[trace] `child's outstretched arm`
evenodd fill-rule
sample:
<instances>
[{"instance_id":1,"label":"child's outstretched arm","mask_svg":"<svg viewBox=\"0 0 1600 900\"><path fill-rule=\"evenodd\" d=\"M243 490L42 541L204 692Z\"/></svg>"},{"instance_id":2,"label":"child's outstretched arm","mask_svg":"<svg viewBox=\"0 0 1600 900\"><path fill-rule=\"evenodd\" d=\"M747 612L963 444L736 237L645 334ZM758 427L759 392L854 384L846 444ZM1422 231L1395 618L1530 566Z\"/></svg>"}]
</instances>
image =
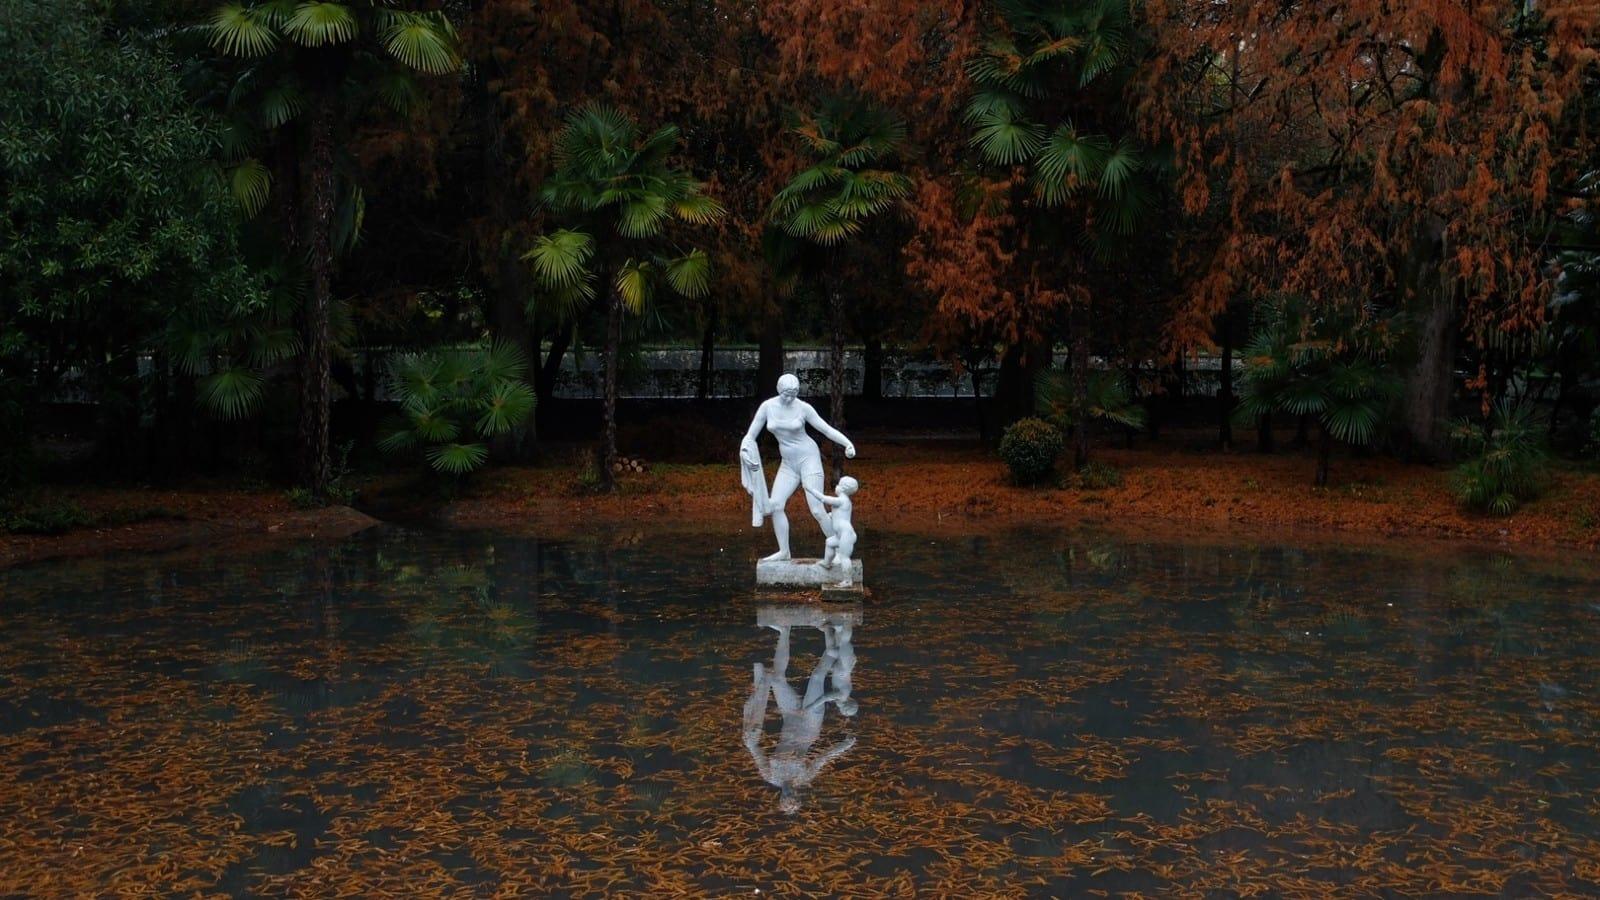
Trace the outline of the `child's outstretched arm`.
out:
<instances>
[{"instance_id":1,"label":"child's outstretched arm","mask_svg":"<svg viewBox=\"0 0 1600 900\"><path fill-rule=\"evenodd\" d=\"M839 497L826 495L816 491L808 486L803 486L806 492L811 496L817 499L826 506L832 507L836 507L842 504L843 500Z\"/></svg>"}]
</instances>

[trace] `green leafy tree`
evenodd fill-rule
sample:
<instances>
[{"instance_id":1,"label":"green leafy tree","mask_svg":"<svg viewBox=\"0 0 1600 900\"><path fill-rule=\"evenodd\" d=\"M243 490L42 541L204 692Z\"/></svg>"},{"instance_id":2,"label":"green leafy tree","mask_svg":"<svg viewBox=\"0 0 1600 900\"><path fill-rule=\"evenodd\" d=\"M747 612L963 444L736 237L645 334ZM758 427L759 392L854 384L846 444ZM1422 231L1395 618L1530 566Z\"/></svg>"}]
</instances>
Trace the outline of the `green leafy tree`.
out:
<instances>
[{"instance_id":1,"label":"green leafy tree","mask_svg":"<svg viewBox=\"0 0 1600 900\"><path fill-rule=\"evenodd\" d=\"M458 477L480 468L488 458L487 440L522 429L535 405L534 393L525 380L527 361L522 351L511 344L498 344L475 350L405 354L394 363L390 376L391 389L400 407L400 415L380 441L379 448L392 453L420 453L435 471Z\"/></svg>"},{"instance_id":2,"label":"green leafy tree","mask_svg":"<svg viewBox=\"0 0 1600 900\"><path fill-rule=\"evenodd\" d=\"M154 402L166 361L154 359L158 379L141 377L139 355L157 349L168 319L205 307L240 313L263 302L259 281L244 264L236 242L238 214L214 165L219 133L216 121L194 109L178 81L171 59L133 37L117 37L87 3L8 0L0 8L0 148L0 377L14 386L0 392L0 413L10 409L0 444L26 442L26 429L17 427L33 397L58 385L74 369L101 412L106 457L117 466L136 463L131 445Z\"/></svg>"},{"instance_id":3,"label":"green leafy tree","mask_svg":"<svg viewBox=\"0 0 1600 900\"><path fill-rule=\"evenodd\" d=\"M1104 423L1131 429L1143 428L1146 421L1145 409L1135 401L1124 377L1114 372L1094 372L1088 376L1086 389L1081 394L1069 373L1058 370L1048 370L1038 376L1035 392L1037 411L1063 431L1076 438L1079 431L1090 428L1095 423ZM1086 452L1088 442L1074 440L1075 453L1082 450L1085 455L1074 459L1075 468L1081 468L1088 463Z\"/></svg>"},{"instance_id":4,"label":"green leafy tree","mask_svg":"<svg viewBox=\"0 0 1600 900\"><path fill-rule=\"evenodd\" d=\"M604 312L603 434L597 454L602 488L613 489L616 460L616 404L624 314L642 315L661 286L686 298L701 298L709 291L711 272L709 256L701 249L682 249L673 242L671 231L682 225L707 225L723 215L723 209L688 172L670 165L681 135L671 124L645 135L631 117L609 106L591 105L572 113L556 140L554 158L555 170L540 192L543 201L554 214L572 223L538 237L525 257L548 294L544 301L567 314L600 301Z\"/></svg>"},{"instance_id":5,"label":"green leafy tree","mask_svg":"<svg viewBox=\"0 0 1600 900\"><path fill-rule=\"evenodd\" d=\"M1377 319L1370 310L1312 309L1299 297L1264 301L1258 305L1255 331L1244 350L1243 389L1237 414L1242 421L1253 421L1275 412L1314 417L1321 429L1315 485L1326 485L1334 442L1363 446L1375 442L1402 386L1390 360L1394 342L1389 322Z\"/></svg>"},{"instance_id":6,"label":"green leafy tree","mask_svg":"<svg viewBox=\"0 0 1600 900\"><path fill-rule=\"evenodd\" d=\"M767 212L779 243L768 242L768 258L779 262L781 274L820 281L827 297L831 335L830 420L836 427L844 428L844 352L846 313L840 249L845 242L862 236L867 224L907 198L913 189L910 177L892 167L905 142L906 125L880 108L855 100L833 99L791 130L802 140L809 164L777 192ZM842 453L832 454L835 478L842 473Z\"/></svg>"},{"instance_id":7,"label":"green leafy tree","mask_svg":"<svg viewBox=\"0 0 1600 900\"><path fill-rule=\"evenodd\" d=\"M404 113L414 108L420 96L413 75L449 73L461 66L454 30L442 13L404 10L382 0L315 2L268 0L254 3L231 2L217 7L208 25L215 49L244 63L227 71L226 103L230 111L231 184L245 209L252 214L268 209L275 180L284 183L277 224L283 249L291 260L304 260L308 283L301 317L300 416L300 465L305 489L321 496L329 481L330 371L332 348L331 280L336 248L355 240L364 206L352 183L340 186L341 142L351 122L378 102Z\"/></svg>"},{"instance_id":8,"label":"green leafy tree","mask_svg":"<svg viewBox=\"0 0 1600 900\"><path fill-rule=\"evenodd\" d=\"M1143 43L1134 19L1135 6L1124 0L1003 0L994 4L995 20L979 52L965 66L974 88L965 113L970 142L989 177L1012 183L1008 206L1022 229L1010 262L1021 290L1038 298L1038 306L1065 309L1070 337L1069 380L1075 408L1088 409L1091 308L1125 296L1151 257L1163 251L1140 246L1164 190L1170 167L1140 144L1124 91L1140 60ZM1081 465L1088 455L1088 428L1077 428L1074 455Z\"/></svg>"}]
</instances>

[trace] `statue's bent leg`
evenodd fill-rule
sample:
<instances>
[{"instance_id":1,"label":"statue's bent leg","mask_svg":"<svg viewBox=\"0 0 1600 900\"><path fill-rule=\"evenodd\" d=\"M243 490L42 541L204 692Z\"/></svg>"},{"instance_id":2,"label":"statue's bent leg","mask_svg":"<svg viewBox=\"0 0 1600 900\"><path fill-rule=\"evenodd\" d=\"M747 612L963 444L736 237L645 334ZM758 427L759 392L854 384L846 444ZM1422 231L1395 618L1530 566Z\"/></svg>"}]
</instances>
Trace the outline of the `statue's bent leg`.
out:
<instances>
[{"instance_id":1,"label":"statue's bent leg","mask_svg":"<svg viewBox=\"0 0 1600 900\"><path fill-rule=\"evenodd\" d=\"M809 493L807 493L807 502L811 513L821 528L826 539L834 536L834 530L830 514L824 504ZM823 473L819 470L808 472L803 476L805 484L818 493L823 493L824 478Z\"/></svg>"}]
</instances>

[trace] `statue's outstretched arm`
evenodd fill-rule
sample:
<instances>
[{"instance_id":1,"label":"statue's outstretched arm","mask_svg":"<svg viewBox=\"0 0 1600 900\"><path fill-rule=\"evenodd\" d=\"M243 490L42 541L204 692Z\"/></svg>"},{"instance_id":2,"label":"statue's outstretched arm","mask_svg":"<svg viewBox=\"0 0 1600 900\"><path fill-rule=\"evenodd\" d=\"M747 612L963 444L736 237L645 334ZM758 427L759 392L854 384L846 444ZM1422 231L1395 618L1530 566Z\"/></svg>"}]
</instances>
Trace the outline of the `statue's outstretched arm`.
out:
<instances>
[{"instance_id":1,"label":"statue's outstretched arm","mask_svg":"<svg viewBox=\"0 0 1600 900\"><path fill-rule=\"evenodd\" d=\"M837 758L850 750L856 744L856 738L852 735L836 744L811 762L809 766L808 782L812 780L829 764Z\"/></svg>"},{"instance_id":2,"label":"statue's outstretched arm","mask_svg":"<svg viewBox=\"0 0 1600 900\"><path fill-rule=\"evenodd\" d=\"M815 498L827 506L834 507L841 505L842 501L839 497L826 495L816 491L808 485L802 485L807 494Z\"/></svg>"},{"instance_id":3,"label":"statue's outstretched arm","mask_svg":"<svg viewBox=\"0 0 1600 900\"><path fill-rule=\"evenodd\" d=\"M806 420L808 424L833 442L845 448L847 458L855 458L855 449L853 443L841 432L828 423L816 412L815 408L807 404L806 413Z\"/></svg>"}]
</instances>

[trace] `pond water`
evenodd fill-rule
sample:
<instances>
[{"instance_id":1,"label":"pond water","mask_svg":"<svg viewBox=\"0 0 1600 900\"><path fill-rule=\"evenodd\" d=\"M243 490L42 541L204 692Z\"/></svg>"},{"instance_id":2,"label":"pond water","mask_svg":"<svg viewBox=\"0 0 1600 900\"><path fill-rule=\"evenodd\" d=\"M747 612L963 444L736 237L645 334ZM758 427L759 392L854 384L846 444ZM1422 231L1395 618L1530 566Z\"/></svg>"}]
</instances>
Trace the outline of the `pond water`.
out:
<instances>
[{"instance_id":1,"label":"pond water","mask_svg":"<svg viewBox=\"0 0 1600 900\"><path fill-rule=\"evenodd\" d=\"M808 607L749 588L761 537L617 532L570 541L491 533L432 533L383 527L336 544L51 564L0 573L0 893L475 895L1077 896L1092 892L1188 895L1600 894L1600 571L1473 552L1423 558L1404 551L1163 542L1076 531L961 538L864 534L870 597L863 606ZM777 682L779 630L760 624L790 623L787 680Z\"/></svg>"}]
</instances>

